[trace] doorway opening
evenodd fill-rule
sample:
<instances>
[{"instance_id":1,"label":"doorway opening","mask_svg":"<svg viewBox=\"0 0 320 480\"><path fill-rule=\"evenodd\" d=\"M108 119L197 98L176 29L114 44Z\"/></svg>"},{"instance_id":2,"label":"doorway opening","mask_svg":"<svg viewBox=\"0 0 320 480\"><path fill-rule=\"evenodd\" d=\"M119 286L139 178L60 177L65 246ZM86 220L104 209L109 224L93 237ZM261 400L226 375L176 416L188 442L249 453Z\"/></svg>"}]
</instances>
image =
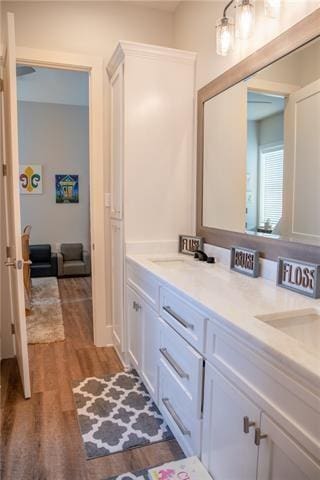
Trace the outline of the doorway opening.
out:
<instances>
[{"instance_id":1,"label":"doorway opening","mask_svg":"<svg viewBox=\"0 0 320 480\"><path fill-rule=\"evenodd\" d=\"M21 222L24 260L30 260L31 265L25 264L24 280L25 286L27 335L29 344L51 343L81 337L87 344L93 344L93 329L91 283L90 182L89 147L89 72L17 64L18 125L19 139L19 169Z\"/></svg>"}]
</instances>

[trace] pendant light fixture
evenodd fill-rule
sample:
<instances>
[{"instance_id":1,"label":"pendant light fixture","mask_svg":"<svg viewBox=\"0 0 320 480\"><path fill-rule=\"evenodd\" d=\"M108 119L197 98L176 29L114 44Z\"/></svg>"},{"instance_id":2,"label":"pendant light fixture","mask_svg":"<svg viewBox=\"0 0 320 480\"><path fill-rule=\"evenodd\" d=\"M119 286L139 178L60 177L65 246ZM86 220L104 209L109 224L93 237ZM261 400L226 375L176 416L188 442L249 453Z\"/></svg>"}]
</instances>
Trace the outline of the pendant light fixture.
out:
<instances>
[{"instance_id":1,"label":"pendant light fixture","mask_svg":"<svg viewBox=\"0 0 320 480\"><path fill-rule=\"evenodd\" d=\"M231 0L224 9L223 13L223 17L218 20L216 26L216 46L217 54L224 56L228 55L232 51L234 47L235 31L235 26L233 18L227 16L227 11L229 7L230 7L234 0Z\"/></svg>"},{"instance_id":2,"label":"pendant light fixture","mask_svg":"<svg viewBox=\"0 0 320 480\"><path fill-rule=\"evenodd\" d=\"M223 17L218 20L216 24L216 50L218 55L225 56L232 52L235 42L235 36L240 39L244 40L249 38L253 34L255 21L255 0L230 0L224 9L223 13ZM264 0L264 12L266 17L276 18L280 15L282 0ZM236 10L236 23L232 17L227 16L227 11L234 2Z\"/></svg>"},{"instance_id":3,"label":"pendant light fixture","mask_svg":"<svg viewBox=\"0 0 320 480\"><path fill-rule=\"evenodd\" d=\"M236 0L236 27L237 37L244 40L250 38L253 33L254 29L255 15L255 9L254 0Z\"/></svg>"},{"instance_id":4,"label":"pendant light fixture","mask_svg":"<svg viewBox=\"0 0 320 480\"><path fill-rule=\"evenodd\" d=\"M278 18L280 14L281 6L281 0L264 0L264 4L265 14L267 17L276 18Z\"/></svg>"}]
</instances>

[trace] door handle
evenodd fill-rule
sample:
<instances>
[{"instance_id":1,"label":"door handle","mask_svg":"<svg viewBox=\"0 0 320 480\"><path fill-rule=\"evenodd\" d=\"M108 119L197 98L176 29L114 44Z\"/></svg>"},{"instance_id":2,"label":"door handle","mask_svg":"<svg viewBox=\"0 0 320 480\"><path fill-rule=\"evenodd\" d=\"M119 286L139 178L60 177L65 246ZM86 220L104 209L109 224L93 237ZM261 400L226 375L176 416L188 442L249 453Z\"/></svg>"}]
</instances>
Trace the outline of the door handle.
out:
<instances>
[{"instance_id":1,"label":"door handle","mask_svg":"<svg viewBox=\"0 0 320 480\"><path fill-rule=\"evenodd\" d=\"M262 434L260 428L255 428L255 437L254 442L256 446L259 446L262 439L265 439L269 436L266 434Z\"/></svg>"},{"instance_id":2,"label":"door handle","mask_svg":"<svg viewBox=\"0 0 320 480\"><path fill-rule=\"evenodd\" d=\"M173 358L170 354L166 348L160 348L159 351L179 376L180 378L184 378L189 379L189 375L183 371L183 370Z\"/></svg>"},{"instance_id":3,"label":"door handle","mask_svg":"<svg viewBox=\"0 0 320 480\"><path fill-rule=\"evenodd\" d=\"M254 421L250 421L249 417L247 416L246 415L243 419L243 430L245 434L248 434L249 432L250 427L252 427L256 425L256 424Z\"/></svg>"},{"instance_id":4,"label":"door handle","mask_svg":"<svg viewBox=\"0 0 320 480\"><path fill-rule=\"evenodd\" d=\"M192 330L194 329L194 325L190 323L185 320L173 310L170 306L166 305L162 307L164 311L165 311L172 317L181 324L184 328Z\"/></svg>"},{"instance_id":5,"label":"door handle","mask_svg":"<svg viewBox=\"0 0 320 480\"><path fill-rule=\"evenodd\" d=\"M191 436L191 434L190 430L185 427L177 413L175 411L169 399L167 398L162 398L162 401L164 405L168 411L174 421L183 435L186 436L186 435Z\"/></svg>"},{"instance_id":6,"label":"door handle","mask_svg":"<svg viewBox=\"0 0 320 480\"><path fill-rule=\"evenodd\" d=\"M11 260L13 261L8 261L4 262L4 265L7 267L11 267L15 268L19 270L21 270L24 264L31 265L32 263L32 261L28 260L27 261L19 260Z\"/></svg>"}]
</instances>

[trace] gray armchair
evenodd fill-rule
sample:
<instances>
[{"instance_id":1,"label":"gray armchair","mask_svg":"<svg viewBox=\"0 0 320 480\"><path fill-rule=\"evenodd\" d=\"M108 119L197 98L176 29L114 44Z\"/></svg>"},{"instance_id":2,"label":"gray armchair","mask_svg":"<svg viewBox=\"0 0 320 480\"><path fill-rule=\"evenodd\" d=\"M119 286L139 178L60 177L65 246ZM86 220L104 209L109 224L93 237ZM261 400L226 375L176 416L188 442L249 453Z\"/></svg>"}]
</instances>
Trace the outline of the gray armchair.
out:
<instances>
[{"instance_id":1,"label":"gray armchair","mask_svg":"<svg viewBox=\"0 0 320 480\"><path fill-rule=\"evenodd\" d=\"M83 245L80 243L65 243L61 244L60 251L57 255L58 261L58 277L71 276L87 276L91 274L91 264L90 253L83 249Z\"/></svg>"}]
</instances>

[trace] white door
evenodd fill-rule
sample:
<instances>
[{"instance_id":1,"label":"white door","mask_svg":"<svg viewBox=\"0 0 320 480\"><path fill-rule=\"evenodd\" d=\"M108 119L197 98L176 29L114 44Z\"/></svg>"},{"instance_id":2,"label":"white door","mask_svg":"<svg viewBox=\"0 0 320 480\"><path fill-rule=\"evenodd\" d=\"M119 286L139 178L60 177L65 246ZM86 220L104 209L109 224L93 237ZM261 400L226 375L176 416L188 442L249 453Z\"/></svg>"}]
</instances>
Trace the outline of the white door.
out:
<instances>
[{"instance_id":1,"label":"white door","mask_svg":"<svg viewBox=\"0 0 320 480\"><path fill-rule=\"evenodd\" d=\"M114 345L119 355L123 359L124 348L123 309L123 280L124 276L123 271L123 243L122 222L115 220L111 221L111 260L112 274L111 278L112 302L112 328Z\"/></svg>"},{"instance_id":2,"label":"white door","mask_svg":"<svg viewBox=\"0 0 320 480\"><path fill-rule=\"evenodd\" d=\"M26 326L22 252L19 187L18 133L17 126L17 105L16 82L16 63L14 18L13 14L7 13L7 30L4 41L3 87L4 123L5 161L7 172L4 183L5 191L7 227L7 246L11 248L8 253L10 255L6 263L7 268L10 268L10 279L13 320L15 328L15 336L16 354L25 397L29 399L31 395L29 369Z\"/></svg>"},{"instance_id":3,"label":"white door","mask_svg":"<svg viewBox=\"0 0 320 480\"><path fill-rule=\"evenodd\" d=\"M123 64L121 64L114 74L111 80L111 152L111 218L122 219L122 208L123 202L122 198L123 174L123 147L124 143L123 132Z\"/></svg>"},{"instance_id":4,"label":"white door","mask_svg":"<svg viewBox=\"0 0 320 480\"><path fill-rule=\"evenodd\" d=\"M133 367L140 371L141 365L142 332L142 323L141 302L139 296L129 287L127 287L127 311L126 320L128 327L128 352L130 361Z\"/></svg>"},{"instance_id":5,"label":"white door","mask_svg":"<svg viewBox=\"0 0 320 480\"><path fill-rule=\"evenodd\" d=\"M320 122L320 79L289 95L285 111L285 146L284 169L284 189L283 222L286 234L293 235L298 238L308 238L316 241L320 239L320 217L318 209L320 202L320 138L319 134Z\"/></svg>"},{"instance_id":6,"label":"white door","mask_svg":"<svg viewBox=\"0 0 320 480\"><path fill-rule=\"evenodd\" d=\"M259 423L260 411L240 390L233 385L213 367L207 364L205 371L205 383L202 452L202 461L215 480L256 480L256 476L258 449L254 443L254 425L248 425L248 433L245 433L244 422L245 417L251 422Z\"/></svg>"},{"instance_id":7,"label":"white door","mask_svg":"<svg viewBox=\"0 0 320 480\"><path fill-rule=\"evenodd\" d=\"M320 477L320 467L302 448L265 414L262 412L261 421L261 434L268 436L260 440L259 452L258 471L257 480L318 480Z\"/></svg>"},{"instance_id":8,"label":"white door","mask_svg":"<svg viewBox=\"0 0 320 480\"><path fill-rule=\"evenodd\" d=\"M158 377L157 373L160 341L159 342L160 328L160 324L158 315L147 303L139 301L139 306L141 307L143 320L142 332L143 336L142 363L142 378L150 393L154 400L157 401L158 382L157 381Z\"/></svg>"}]
</instances>

